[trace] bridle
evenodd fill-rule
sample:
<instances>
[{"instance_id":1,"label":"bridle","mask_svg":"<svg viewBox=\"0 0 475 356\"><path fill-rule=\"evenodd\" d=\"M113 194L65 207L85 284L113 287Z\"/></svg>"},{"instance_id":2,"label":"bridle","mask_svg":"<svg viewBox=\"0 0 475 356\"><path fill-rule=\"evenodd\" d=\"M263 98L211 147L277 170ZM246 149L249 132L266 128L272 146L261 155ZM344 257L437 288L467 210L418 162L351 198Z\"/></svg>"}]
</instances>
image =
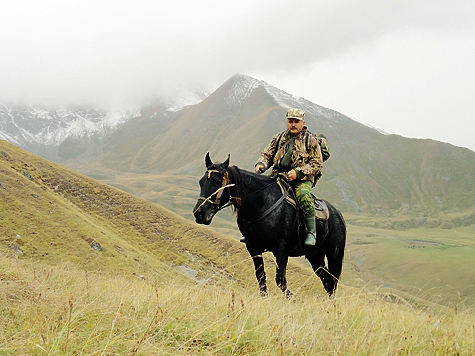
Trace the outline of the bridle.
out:
<instances>
[{"instance_id":1,"label":"bridle","mask_svg":"<svg viewBox=\"0 0 475 356\"><path fill-rule=\"evenodd\" d=\"M227 169L223 174L222 181L222 186L209 196L207 197L199 197L197 201L204 201L194 210L193 214L197 211L208 201L215 209L215 214L216 213L232 204L232 200L236 199L240 200L240 198L229 196L227 203L220 207L220 201L223 193L225 189L236 185L230 182ZM287 190L282 185L280 176L278 179L269 184L264 186L249 194L246 196L252 195L262 190L266 189L272 185L277 184L282 192L282 196L276 201L271 206L258 216L251 220L247 220L246 223L247 226L261 220L269 214L274 210L289 196ZM221 174L221 172L217 170L205 170L208 175L208 179L210 179L212 173L216 173ZM213 202L210 198L216 195L216 198ZM296 207L295 203L289 202L290 205Z\"/></svg>"},{"instance_id":2,"label":"bridle","mask_svg":"<svg viewBox=\"0 0 475 356\"><path fill-rule=\"evenodd\" d=\"M208 202L215 207L217 212L223 209L232 204L231 200L232 198L230 197L228 202L221 207L220 206L220 201L223 193L225 189L231 187L235 185L229 179L228 173L226 170L223 175L222 186L209 196L207 197L199 197L197 201L204 201L195 209L194 213L200 209L206 202ZM220 174L220 171L214 170L205 170L208 175L208 179L210 179L212 173L216 173ZM211 197L216 195L216 199L212 202ZM236 199L238 198L233 198Z\"/></svg>"}]
</instances>

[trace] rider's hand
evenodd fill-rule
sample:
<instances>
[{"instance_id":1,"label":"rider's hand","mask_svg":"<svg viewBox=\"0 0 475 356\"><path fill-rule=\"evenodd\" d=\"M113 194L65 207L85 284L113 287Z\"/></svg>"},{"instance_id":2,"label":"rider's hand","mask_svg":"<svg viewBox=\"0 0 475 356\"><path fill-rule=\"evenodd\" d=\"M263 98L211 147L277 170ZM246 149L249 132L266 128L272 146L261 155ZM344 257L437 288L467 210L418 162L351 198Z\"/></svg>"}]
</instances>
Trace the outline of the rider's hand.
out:
<instances>
[{"instance_id":1,"label":"rider's hand","mask_svg":"<svg viewBox=\"0 0 475 356\"><path fill-rule=\"evenodd\" d=\"M255 172L258 174L260 174L264 172L265 171L265 167L261 164L259 164L255 166Z\"/></svg>"},{"instance_id":2,"label":"rider's hand","mask_svg":"<svg viewBox=\"0 0 475 356\"><path fill-rule=\"evenodd\" d=\"M288 181L291 181L296 179L297 177L296 171L293 169L287 173L286 177Z\"/></svg>"}]
</instances>

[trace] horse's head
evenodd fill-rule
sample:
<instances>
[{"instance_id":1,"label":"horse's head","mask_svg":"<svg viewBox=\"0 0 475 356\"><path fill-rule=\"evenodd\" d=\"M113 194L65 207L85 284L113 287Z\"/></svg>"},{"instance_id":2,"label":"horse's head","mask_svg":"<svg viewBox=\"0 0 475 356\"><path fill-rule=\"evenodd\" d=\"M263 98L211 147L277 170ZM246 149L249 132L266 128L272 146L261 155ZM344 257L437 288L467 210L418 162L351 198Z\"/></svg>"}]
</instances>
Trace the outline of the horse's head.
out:
<instances>
[{"instance_id":1,"label":"horse's head","mask_svg":"<svg viewBox=\"0 0 475 356\"><path fill-rule=\"evenodd\" d=\"M225 162L221 163L213 163L211 160L208 152L205 158L206 172L200 180L199 182L201 190L200 195L193 211L197 223L209 225L211 222L214 216L229 200L229 190L225 188L228 187L230 182L228 177L229 155Z\"/></svg>"}]
</instances>

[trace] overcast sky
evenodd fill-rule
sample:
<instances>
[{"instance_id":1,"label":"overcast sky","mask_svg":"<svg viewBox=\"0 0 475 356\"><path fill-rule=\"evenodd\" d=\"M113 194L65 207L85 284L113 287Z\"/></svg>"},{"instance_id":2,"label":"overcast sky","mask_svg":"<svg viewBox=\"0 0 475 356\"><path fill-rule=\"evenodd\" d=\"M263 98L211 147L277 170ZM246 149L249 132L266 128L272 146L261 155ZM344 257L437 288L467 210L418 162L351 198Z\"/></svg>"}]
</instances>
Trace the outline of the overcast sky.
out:
<instances>
[{"instance_id":1,"label":"overcast sky","mask_svg":"<svg viewBox=\"0 0 475 356\"><path fill-rule=\"evenodd\" d=\"M239 1L182 0L166 1L136 0L132 1L70 0L3 1L0 14L0 99L28 99L73 102L92 101L118 103L132 102L149 95L182 87L205 85L215 88L234 74L246 74L385 131L409 137L431 138L475 150L475 0L379 0Z\"/></svg>"}]
</instances>

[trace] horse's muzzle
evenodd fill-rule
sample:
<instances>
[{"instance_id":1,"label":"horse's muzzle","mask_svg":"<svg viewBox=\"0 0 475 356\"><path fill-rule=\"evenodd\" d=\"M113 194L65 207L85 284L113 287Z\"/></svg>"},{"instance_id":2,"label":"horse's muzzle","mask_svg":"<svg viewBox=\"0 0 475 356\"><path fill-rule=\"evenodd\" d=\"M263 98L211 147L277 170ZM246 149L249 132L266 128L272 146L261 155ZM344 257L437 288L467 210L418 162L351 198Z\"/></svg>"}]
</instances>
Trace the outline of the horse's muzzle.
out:
<instances>
[{"instance_id":1,"label":"horse's muzzle","mask_svg":"<svg viewBox=\"0 0 475 356\"><path fill-rule=\"evenodd\" d=\"M201 224L207 225L211 224L213 218L216 213L216 210L212 207L206 207L207 204L200 206L202 202L198 202L195 207L194 210L194 214L196 223Z\"/></svg>"}]
</instances>

